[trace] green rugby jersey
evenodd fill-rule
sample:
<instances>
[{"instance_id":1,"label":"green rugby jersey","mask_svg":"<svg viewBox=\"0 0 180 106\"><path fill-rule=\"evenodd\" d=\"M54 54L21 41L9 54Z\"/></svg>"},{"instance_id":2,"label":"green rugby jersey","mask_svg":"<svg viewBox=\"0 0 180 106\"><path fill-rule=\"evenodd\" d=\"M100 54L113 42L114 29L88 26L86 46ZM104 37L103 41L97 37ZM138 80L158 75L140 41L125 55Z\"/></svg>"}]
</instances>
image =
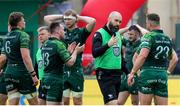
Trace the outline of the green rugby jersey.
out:
<instances>
[{"instance_id":1,"label":"green rugby jersey","mask_svg":"<svg viewBox=\"0 0 180 106\"><path fill-rule=\"evenodd\" d=\"M143 48L148 48L150 51L148 56L145 62L142 67L142 69L147 69L145 68L149 69L151 68L155 69L153 68L162 69L167 69L169 61L169 59L172 54L172 43L170 39L167 35L164 34L162 30L153 30L153 31L145 35L144 36L141 40L142 43L140 44L138 52Z\"/></svg>"},{"instance_id":2,"label":"green rugby jersey","mask_svg":"<svg viewBox=\"0 0 180 106\"><path fill-rule=\"evenodd\" d=\"M82 45L83 45L90 34L86 28L76 28L72 30L67 30L69 29L65 28L65 38L64 40L66 44L66 47L69 43L70 44L75 41L77 45L79 42L81 46ZM82 56L82 53L81 53L77 55L77 58L75 64L71 67L66 66L64 67L65 71L77 72L76 71L82 72L82 66L81 62L82 64L82 58L81 60Z\"/></svg>"},{"instance_id":3,"label":"green rugby jersey","mask_svg":"<svg viewBox=\"0 0 180 106\"><path fill-rule=\"evenodd\" d=\"M63 69L64 63L65 63L71 58L70 55L67 50L63 42L59 40L56 38L50 38L43 44L42 49L42 56L44 64L44 69L45 67L44 71L46 76L46 73L54 74L59 75L63 75Z\"/></svg>"},{"instance_id":4,"label":"green rugby jersey","mask_svg":"<svg viewBox=\"0 0 180 106\"><path fill-rule=\"evenodd\" d=\"M8 62L6 63L9 64L16 64L21 65L25 67L25 65L24 65L20 50L20 48L27 48L29 49L30 38L28 34L25 32L17 28L13 28L6 36L4 40L2 51L2 53L6 54Z\"/></svg>"},{"instance_id":5,"label":"green rugby jersey","mask_svg":"<svg viewBox=\"0 0 180 106\"><path fill-rule=\"evenodd\" d=\"M139 38L136 42L132 42L125 38L123 38L123 44L126 48L125 51L125 55L126 67L128 70L130 72L133 66L133 60L132 62L134 54L141 43L141 41Z\"/></svg>"}]
</instances>

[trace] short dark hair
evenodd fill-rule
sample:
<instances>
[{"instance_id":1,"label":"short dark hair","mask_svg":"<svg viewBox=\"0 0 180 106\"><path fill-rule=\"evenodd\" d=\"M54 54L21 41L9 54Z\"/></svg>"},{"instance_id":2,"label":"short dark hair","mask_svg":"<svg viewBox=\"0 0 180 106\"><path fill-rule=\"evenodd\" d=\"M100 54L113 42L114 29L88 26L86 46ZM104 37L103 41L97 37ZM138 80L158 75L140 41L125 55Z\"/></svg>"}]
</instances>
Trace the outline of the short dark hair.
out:
<instances>
[{"instance_id":1,"label":"short dark hair","mask_svg":"<svg viewBox=\"0 0 180 106\"><path fill-rule=\"evenodd\" d=\"M150 13L152 14L148 14L147 17L148 20L153 21L157 24L160 24L160 19L159 15L155 13Z\"/></svg>"},{"instance_id":2,"label":"short dark hair","mask_svg":"<svg viewBox=\"0 0 180 106\"><path fill-rule=\"evenodd\" d=\"M51 34L53 34L56 30L56 28L60 27L60 23L56 22L54 22L50 24L49 29Z\"/></svg>"},{"instance_id":3,"label":"short dark hair","mask_svg":"<svg viewBox=\"0 0 180 106\"><path fill-rule=\"evenodd\" d=\"M133 25L128 28L129 31L134 30L138 32L140 35L141 33L141 32L137 26L135 25Z\"/></svg>"},{"instance_id":4,"label":"short dark hair","mask_svg":"<svg viewBox=\"0 0 180 106\"><path fill-rule=\"evenodd\" d=\"M66 16L72 15L73 16L77 18L77 12L75 10L69 9L65 11L64 14Z\"/></svg>"},{"instance_id":5,"label":"short dark hair","mask_svg":"<svg viewBox=\"0 0 180 106\"><path fill-rule=\"evenodd\" d=\"M20 22L22 18L23 16L24 18L24 14L21 12L12 12L11 14L10 12L9 19L10 20L8 20L11 27L17 27L18 22Z\"/></svg>"}]
</instances>

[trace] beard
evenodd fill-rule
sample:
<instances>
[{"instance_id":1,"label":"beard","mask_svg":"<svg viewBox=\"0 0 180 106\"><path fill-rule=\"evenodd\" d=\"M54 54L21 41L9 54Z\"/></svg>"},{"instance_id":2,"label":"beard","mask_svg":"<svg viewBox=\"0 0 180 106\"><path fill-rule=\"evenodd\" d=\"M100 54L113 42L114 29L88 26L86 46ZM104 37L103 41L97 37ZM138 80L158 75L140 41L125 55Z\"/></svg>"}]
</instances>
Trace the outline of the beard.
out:
<instances>
[{"instance_id":1,"label":"beard","mask_svg":"<svg viewBox=\"0 0 180 106\"><path fill-rule=\"evenodd\" d=\"M111 21L108 26L110 30L112 33L116 33L119 29L119 26L117 25L113 25L113 23Z\"/></svg>"},{"instance_id":2,"label":"beard","mask_svg":"<svg viewBox=\"0 0 180 106\"><path fill-rule=\"evenodd\" d=\"M67 27L71 29L72 28L76 25L76 21L74 22L70 25Z\"/></svg>"}]
</instances>

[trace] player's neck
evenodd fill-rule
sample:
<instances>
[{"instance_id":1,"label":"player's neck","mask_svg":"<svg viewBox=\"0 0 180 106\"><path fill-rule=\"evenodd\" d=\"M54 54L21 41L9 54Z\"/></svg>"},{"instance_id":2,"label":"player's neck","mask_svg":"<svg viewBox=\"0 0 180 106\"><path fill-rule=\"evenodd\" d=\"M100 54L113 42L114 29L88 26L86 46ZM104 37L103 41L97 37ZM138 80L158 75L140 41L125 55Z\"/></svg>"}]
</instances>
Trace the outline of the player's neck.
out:
<instances>
[{"instance_id":1,"label":"player's neck","mask_svg":"<svg viewBox=\"0 0 180 106\"><path fill-rule=\"evenodd\" d=\"M136 43L140 38L138 38L132 43Z\"/></svg>"},{"instance_id":2,"label":"player's neck","mask_svg":"<svg viewBox=\"0 0 180 106\"><path fill-rule=\"evenodd\" d=\"M51 35L52 38L55 38L60 39L57 35Z\"/></svg>"},{"instance_id":3,"label":"player's neck","mask_svg":"<svg viewBox=\"0 0 180 106\"><path fill-rule=\"evenodd\" d=\"M75 25L71 27L68 27L68 30L72 31L73 30L78 27Z\"/></svg>"},{"instance_id":4,"label":"player's neck","mask_svg":"<svg viewBox=\"0 0 180 106\"><path fill-rule=\"evenodd\" d=\"M162 28L159 26L155 26L151 28L151 32L153 30L160 30Z\"/></svg>"}]
</instances>

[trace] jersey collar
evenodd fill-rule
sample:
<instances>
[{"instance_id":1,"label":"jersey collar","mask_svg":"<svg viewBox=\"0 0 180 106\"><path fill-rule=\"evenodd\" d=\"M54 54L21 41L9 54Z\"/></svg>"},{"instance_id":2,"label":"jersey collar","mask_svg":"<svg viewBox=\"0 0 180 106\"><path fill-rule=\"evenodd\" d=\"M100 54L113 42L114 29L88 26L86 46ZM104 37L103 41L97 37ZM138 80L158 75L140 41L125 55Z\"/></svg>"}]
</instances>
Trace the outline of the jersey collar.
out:
<instances>
[{"instance_id":1,"label":"jersey collar","mask_svg":"<svg viewBox=\"0 0 180 106\"><path fill-rule=\"evenodd\" d=\"M16 28L12 28L11 31L15 30L19 30L21 29L14 27Z\"/></svg>"},{"instance_id":2,"label":"jersey collar","mask_svg":"<svg viewBox=\"0 0 180 106\"><path fill-rule=\"evenodd\" d=\"M159 29L155 29L151 31L154 31L152 32L163 33L163 30Z\"/></svg>"}]
</instances>

